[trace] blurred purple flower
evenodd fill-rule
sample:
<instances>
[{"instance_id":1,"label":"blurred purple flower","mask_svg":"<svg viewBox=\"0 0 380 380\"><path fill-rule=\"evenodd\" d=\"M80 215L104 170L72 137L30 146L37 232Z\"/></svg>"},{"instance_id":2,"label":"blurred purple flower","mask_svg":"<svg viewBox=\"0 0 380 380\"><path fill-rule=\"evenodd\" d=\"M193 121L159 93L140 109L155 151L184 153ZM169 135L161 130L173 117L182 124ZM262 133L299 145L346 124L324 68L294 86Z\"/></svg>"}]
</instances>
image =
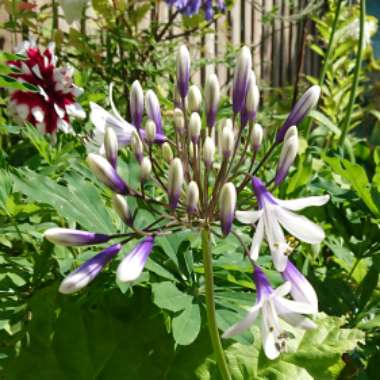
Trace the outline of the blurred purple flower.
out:
<instances>
[{"instance_id":1,"label":"blurred purple flower","mask_svg":"<svg viewBox=\"0 0 380 380\"><path fill-rule=\"evenodd\" d=\"M213 4L214 2L216 7L219 11L224 12L225 8L224 0L218 0L214 1L210 0L166 0L167 4L175 7L183 14L187 16L192 16L198 13L202 7L204 11L206 20L210 20L214 15L214 9Z\"/></svg>"}]
</instances>

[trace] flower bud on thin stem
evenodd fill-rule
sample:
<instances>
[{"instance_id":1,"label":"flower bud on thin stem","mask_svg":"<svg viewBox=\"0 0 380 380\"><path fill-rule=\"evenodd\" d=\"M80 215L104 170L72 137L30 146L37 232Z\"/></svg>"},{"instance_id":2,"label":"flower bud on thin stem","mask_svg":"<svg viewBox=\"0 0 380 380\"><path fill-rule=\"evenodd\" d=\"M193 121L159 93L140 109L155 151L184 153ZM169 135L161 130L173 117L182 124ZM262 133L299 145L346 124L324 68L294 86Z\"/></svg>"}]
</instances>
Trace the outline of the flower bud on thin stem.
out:
<instances>
[{"instance_id":1,"label":"flower bud on thin stem","mask_svg":"<svg viewBox=\"0 0 380 380\"><path fill-rule=\"evenodd\" d=\"M113 194L112 199L112 205L114 209L118 215L123 221L125 223L128 225L132 225L133 223L131 214L130 214L128 205L126 199L122 195L118 194Z\"/></svg>"},{"instance_id":2,"label":"flower bud on thin stem","mask_svg":"<svg viewBox=\"0 0 380 380\"><path fill-rule=\"evenodd\" d=\"M248 88L246 97L245 102L245 108L247 112L248 118L249 121L254 120L254 119L256 115L260 98L260 95L258 87L256 83L256 79L255 75L253 71L251 71L251 73Z\"/></svg>"},{"instance_id":3,"label":"flower bud on thin stem","mask_svg":"<svg viewBox=\"0 0 380 380\"><path fill-rule=\"evenodd\" d=\"M295 133L296 129L289 129L285 136L284 143L280 155L275 178L275 183L277 187L283 181L287 174L290 167L293 163L297 155L299 144L297 133ZM291 133L288 135L289 131Z\"/></svg>"},{"instance_id":4,"label":"flower bud on thin stem","mask_svg":"<svg viewBox=\"0 0 380 380\"><path fill-rule=\"evenodd\" d=\"M261 125L257 123L253 126L251 137L253 150L253 151L257 152L260 148L262 143L263 137L263 129Z\"/></svg>"},{"instance_id":5,"label":"flower bud on thin stem","mask_svg":"<svg viewBox=\"0 0 380 380\"><path fill-rule=\"evenodd\" d=\"M220 99L220 88L218 79L216 75L212 74L207 78L205 88L205 105L207 122L207 126L210 128L214 126L215 124L218 107Z\"/></svg>"},{"instance_id":6,"label":"flower bud on thin stem","mask_svg":"<svg viewBox=\"0 0 380 380\"><path fill-rule=\"evenodd\" d=\"M140 177L141 181L144 181L148 179L151 173L152 169L152 165L150 160L148 157L144 157L141 162L140 165Z\"/></svg>"},{"instance_id":7,"label":"flower bud on thin stem","mask_svg":"<svg viewBox=\"0 0 380 380\"><path fill-rule=\"evenodd\" d=\"M151 144L155 141L156 137L156 124L150 119L146 122L145 127L145 133L146 141L150 144Z\"/></svg>"},{"instance_id":8,"label":"flower bud on thin stem","mask_svg":"<svg viewBox=\"0 0 380 380\"><path fill-rule=\"evenodd\" d=\"M230 182L224 184L221 190L219 200L220 217L221 225L222 232L224 236L227 236L231 230L233 220L235 215L236 203L236 190L233 184Z\"/></svg>"},{"instance_id":9,"label":"flower bud on thin stem","mask_svg":"<svg viewBox=\"0 0 380 380\"><path fill-rule=\"evenodd\" d=\"M95 279L98 274L99 274L112 258L116 256L122 248L122 244L115 244L105 249L84 263L76 270L69 274L61 283L59 288L59 292L63 294L70 294L80 290L86 286Z\"/></svg>"},{"instance_id":10,"label":"flower bud on thin stem","mask_svg":"<svg viewBox=\"0 0 380 380\"><path fill-rule=\"evenodd\" d=\"M199 113L201 106L202 101L202 97L201 93L199 89L196 85L192 85L189 90L188 97L188 108L190 112L197 112Z\"/></svg>"},{"instance_id":11,"label":"flower bud on thin stem","mask_svg":"<svg viewBox=\"0 0 380 380\"><path fill-rule=\"evenodd\" d=\"M55 244L59 245L68 246L80 246L97 244L107 242L110 238L108 235L85 231L72 229L62 228L52 228L47 230L43 233L44 238Z\"/></svg>"},{"instance_id":12,"label":"flower bud on thin stem","mask_svg":"<svg viewBox=\"0 0 380 380\"><path fill-rule=\"evenodd\" d=\"M163 134L162 121L160 105L158 99L156 95L153 90L148 90L146 94L145 100L145 104L146 112L149 118L155 122L157 130L158 133Z\"/></svg>"},{"instance_id":13,"label":"flower bud on thin stem","mask_svg":"<svg viewBox=\"0 0 380 380\"><path fill-rule=\"evenodd\" d=\"M178 133L182 135L184 133L185 127L185 121L183 113L181 109L177 108L176 108L173 115L174 119L175 128Z\"/></svg>"},{"instance_id":14,"label":"flower bud on thin stem","mask_svg":"<svg viewBox=\"0 0 380 380\"><path fill-rule=\"evenodd\" d=\"M135 155L136 158L140 163L143 158L143 144L139 135L135 130L132 134L131 141L131 145Z\"/></svg>"},{"instance_id":15,"label":"flower bud on thin stem","mask_svg":"<svg viewBox=\"0 0 380 380\"><path fill-rule=\"evenodd\" d=\"M190 69L190 55L188 50L186 46L182 45L178 50L177 55L177 87L180 94L182 98L186 97L189 89Z\"/></svg>"},{"instance_id":16,"label":"flower bud on thin stem","mask_svg":"<svg viewBox=\"0 0 380 380\"><path fill-rule=\"evenodd\" d=\"M141 129L142 120L144 109L144 97L143 90L139 82L140 81L135 80L132 84L130 92L130 107L131 119L132 123L137 129Z\"/></svg>"},{"instance_id":17,"label":"flower bud on thin stem","mask_svg":"<svg viewBox=\"0 0 380 380\"><path fill-rule=\"evenodd\" d=\"M278 131L276 137L276 143L282 142L287 131L290 127L294 125L298 125L310 111L317 103L319 99L321 90L318 85L314 85L307 90L295 105L289 115L284 124Z\"/></svg>"},{"instance_id":18,"label":"flower bud on thin stem","mask_svg":"<svg viewBox=\"0 0 380 380\"><path fill-rule=\"evenodd\" d=\"M173 159L173 152L171 148L169 143L165 142L166 143L163 143L161 147L163 159L168 163L170 163Z\"/></svg>"},{"instance_id":19,"label":"flower bud on thin stem","mask_svg":"<svg viewBox=\"0 0 380 380\"><path fill-rule=\"evenodd\" d=\"M186 202L187 212L190 214L194 214L196 213L198 209L199 195L199 189L197 184L195 181L191 181L188 186L186 198Z\"/></svg>"},{"instance_id":20,"label":"flower bud on thin stem","mask_svg":"<svg viewBox=\"0 0 380 380\"><path fill-rule=\"evenodd\" d=\"M201 119L199 114L195 112L193 112L190 117L189 126L190 137L193 144L197 144L199 140L201 128Z\"/></svg>"},{"instance_id":21,"label":"flower bud on thin stem","mask_svg":"<svg viewBox=\"0 0 380 380\"><path fill-rule=\"evenodd\" d=\"M209 169L212 167L214 159L215 151L215 146L214 141L211 136L210 138L208 135L205 139L203 147L203 159L206 167Z\"/></svg>"},{"instance_id":22,"label":"flower bud on thin stem","mask_svg":"<svg viewBox=\"0 0 380 380\"><path fill-rule=\"evenodd\" d=\"M116 134L113 128L109 127L107 127L105 132L104 139L104 143L105 155L107 159L114 168L116 168L117 157L118 153L118 142Z\"/></svg>"},{"instance_id":23,"label":"flower bud on thin stem","mask_svg":"<svg viewBox=\"0 0 380 380\"><path fill-rule=\"evenodd\" d=\"M170 208L174 209L177 207L181 193L184 180L184 175L182 163L179 158L174 158L171 163L169 168L168 179L168 190L169 202Z\"/></svg>"},{"instance_id":24,"label":"flower bud on thin stem","mask_svg":"<svg viewBox=\"0 0 380 380\"><path fill-rule=\"evenodd\" d=\"M248 47L244 46L240 51L237 60L235 68L233 83L232 95L233 105L233 113L239 113L243 108L245 99L247 91L248 83L252 65L252 60L250 51Z\"/></svg>"},{"instance_id":25,"label":"flower bud on thin stem","mask_svg":"<svg viewBox=\"0 0 380 380\"><path fill-rule=\"evenodd\" d=\"M227 126L223 128L222 132L221 141L221 145L223 157L226 159L230 158L231 155L234 148L234 134L233 129Z\"/></svg>"},{"instance_id":26,"label":"flower bud on thin stem","mask_svg":"<svg viewBox=\"0 0 380 380\"><path fill-rule=\"evenodd\" d=\"M97 178L112 190L117 193L122 194L128 194L128 188L125 183L117 173L110 163L104 157L94 153L90 153L87 158L88 164L91 170Z\"/></svg>"}]
</instances>

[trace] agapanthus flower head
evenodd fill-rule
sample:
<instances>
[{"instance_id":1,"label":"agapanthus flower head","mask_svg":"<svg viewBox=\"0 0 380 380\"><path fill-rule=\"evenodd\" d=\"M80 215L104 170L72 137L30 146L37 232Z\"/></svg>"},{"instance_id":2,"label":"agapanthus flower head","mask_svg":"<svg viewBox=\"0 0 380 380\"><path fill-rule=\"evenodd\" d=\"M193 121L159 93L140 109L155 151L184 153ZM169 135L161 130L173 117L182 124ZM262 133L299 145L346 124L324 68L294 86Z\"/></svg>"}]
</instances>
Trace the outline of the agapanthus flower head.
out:
<instances>
[{"instance_id":1,"label":"agapanthus flower head","mask_svg":"<svg viewBox=\"0 0 380 380\"><path fill-rule=\"evenodd\" d=\"M306 314L314 314L313 308L308 304L290 300L285 297L291 290L292 286L290 282L286 282L276 289L273 289L263 271L256 265L253 276L256 287L256 302L254 306L250 308L245 318L226 330L222 337L229 338L242 332L250 327L256 320L260 312L261 314L261 333L263 341L263 348L266 356L272 360L277 358L281 352L286 350L286 335L281 324L281 320L297 328L306 329L312 329L316 327L314 322L303 315Z\"/></svg>"},{"instance_id":2,"label":"agapanthus flower head","mask_svg":"<svg viewBox=\"0 0 380 380\"><path fill-rule=\"evenodd\" d=\"M224 0L215 0L217 1L209 0L166 0L167 3L175 7L183 14L187 16L192 16L200 12L202 8L204 11L206 21L207 20L211 20L214 15L214 9L220 12L224 12L226 8L225 5Z\"/></svg>"},{"instance_id":3,"label":"agapanthus flower head","mask_svg":"<svg viewBox=\"0 0 380 380\"><path fill-rule=\"evenodd\" d=\"M74 70L69 67L57 67L57 61L54 51L54 44L50 44L48 48L42 53L33 41L24 41L16 51L19 54L26 55L25 59L16 60L7 62L9 66L18 71L11 74L16 80L35 86L36 91L12 90L10 97L10 102L9 106L10 114L14 116L17 120L22 122L26 121L34 125L43 133L55 134L57 130L61 130L66 133L73 131L71 124L71 118L85 118L86 114L76 99L82 93L82 89L74 85L73 80L73 76Z\"/></svg>"}]
</instances>

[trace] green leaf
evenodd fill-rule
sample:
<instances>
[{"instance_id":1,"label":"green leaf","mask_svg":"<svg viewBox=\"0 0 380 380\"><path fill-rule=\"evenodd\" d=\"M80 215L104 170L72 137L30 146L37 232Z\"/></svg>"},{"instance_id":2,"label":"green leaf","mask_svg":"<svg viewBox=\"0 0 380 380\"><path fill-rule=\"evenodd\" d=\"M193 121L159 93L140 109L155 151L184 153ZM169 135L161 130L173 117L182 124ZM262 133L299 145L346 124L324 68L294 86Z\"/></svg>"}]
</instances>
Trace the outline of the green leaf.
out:
<instances>
[{"instance_id":1,"label":"green leaf","mask_svg":"<svg viewBox=\"0 0 380 380\"><path fill-rule=\"evenodd\" d=\"M186 306L185 310L182 311L182 313L175 317L172 322L173 336L177 344L182 345L190 345L196 339L199 334L201 327L201 320L200 309L198 304L191 303Z\"/></svg>"},{"instance_id":2,"label":"green leaf","mask_svg":"<svg viewBox=\"0 0 380 380\"><path fill-rule=\"evenodd\" d=\"M182 293L173 283L169 282L162 282L160 283L156 283L152 285L152 289L154 302L158 307L172 311L177 312L187 308L192 301L192 297L186 293Z\"/></svg>"}]
</instances>

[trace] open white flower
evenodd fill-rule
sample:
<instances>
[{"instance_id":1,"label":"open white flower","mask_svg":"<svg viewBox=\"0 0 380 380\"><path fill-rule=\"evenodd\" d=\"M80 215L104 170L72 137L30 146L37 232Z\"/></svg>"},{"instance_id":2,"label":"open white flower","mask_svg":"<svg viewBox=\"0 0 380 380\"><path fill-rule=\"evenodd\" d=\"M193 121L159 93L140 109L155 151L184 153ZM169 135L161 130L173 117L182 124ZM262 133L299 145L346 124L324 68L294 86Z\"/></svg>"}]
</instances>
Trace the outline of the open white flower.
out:
<instances>
[{"instance_id":1,"label":"open white flower","mask_svg":"<svg viewBox=\"0 0 380 380\"><path fill-rule=\"evenodd\" d=\"M259 178L254 177L252 183L256 196L259 208L259 211L237 211L236 216L237 220L245 224L257 224L250 251L250 256L252 260L256 261L258 257L260 247L263 239L266 240L269 246L274 264L276 269L281 272L285 270L288 259L287 255L288 245L286 241L282 227L298 239L309 244L316 244L321 242L325 236L324 231L317 225L305 217L292 212L311 206L321 206L328 202L330 195L308 197L291 200L281 200L274 197L266 188Z\"/></svg>"},{"instance_id":2,"label":"open white flower","mask_svg":"<svg viewBox=\"0 0 380 380\"><path fill-rule=\"evenodd\" d=\"M250 327L255 321L261 311L261 332L263 343L263 348L267 357L272 360L278 357L282 351L286 350L286 336L281 326L280 319L294 327L304 329L312 329L316 327L315 323L302 314L313 314L314 310L312 306L308 304L290 300L284 297L290 292L292 286L290 282L286 282L274 290L270 285L265 275L259 267L256 267L253 275L257 291L257 298L256 303L249 311L245 318L229 328L223 335L223 338L229 338L242 332Z\"/></svg>"}]
</instances>

